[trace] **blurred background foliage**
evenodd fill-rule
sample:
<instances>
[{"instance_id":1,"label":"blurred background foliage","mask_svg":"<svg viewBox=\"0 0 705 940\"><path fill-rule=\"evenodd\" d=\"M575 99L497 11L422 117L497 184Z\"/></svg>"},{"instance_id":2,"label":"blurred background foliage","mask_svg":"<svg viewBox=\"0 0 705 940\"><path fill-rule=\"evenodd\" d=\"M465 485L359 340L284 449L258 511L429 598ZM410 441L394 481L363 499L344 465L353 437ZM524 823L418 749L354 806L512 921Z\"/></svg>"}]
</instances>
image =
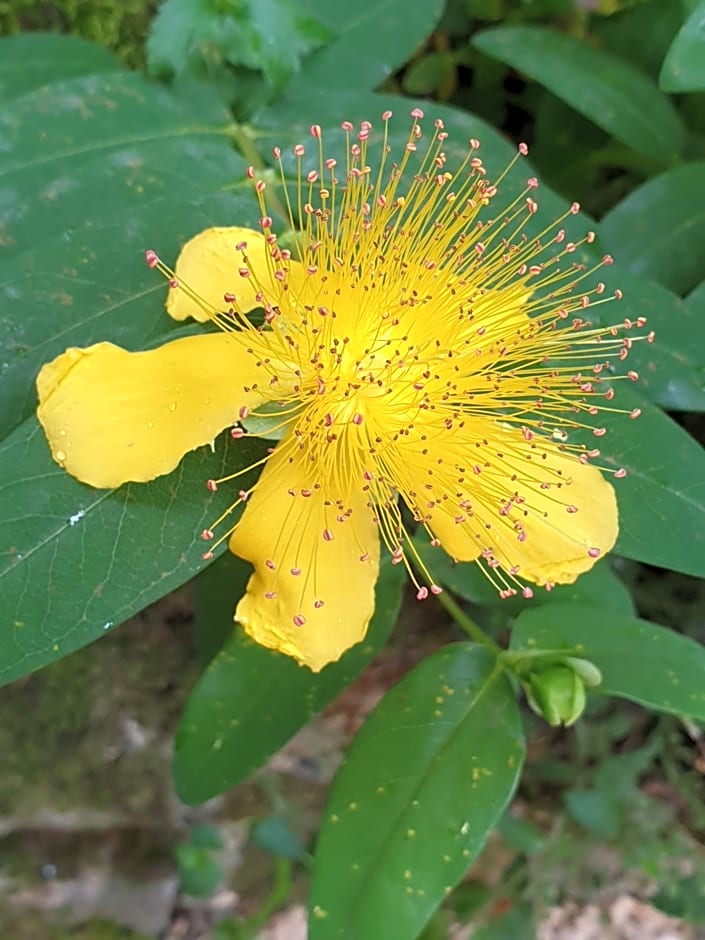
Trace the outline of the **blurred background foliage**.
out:
<instances>
[{"instance_id":1,"label":"blurred background foliage","mask_svg":"<svg viewBox=\"0 0 705 940\"><path fill-rule=\"evenodd\" d=\"M613 216L610 211L633 193L655 230L663 223L670 235L669 206L705 197L702 189L693 192L686 175L672 176L665 195L640 187L676 166L702 180L700 161L705 160L705 93L678 85L678 68L664 74L673 41L699 3L691 0L449 0L434 32L403 67L386 76L380 90L434 99L482 117L513 141L527 140L541 180L569 200L579 199L588 215L603 220L613 251L635 264L648 255L650 230L644 231L645 256L629 248L633 224L626 202ZM705 739L696 723L651 713L623 702L596 699L574 730L550 729L529 715L531 749L515 812L506 816L482 860L429 923L423 940L447 938L451 923L474 921L480 940L533 938L533 914L569 900L582 905L623 892L648 897L660 909L702 929L705 924ZM127 64L179 89L199 81L243 122L283 92L308 55L336 36L335 6L310 0L123 0L0 0L0 35L56 30L107 45ZM36 739L55 762L63 795L87 772L109 803L112 777L91 764L92 743L69 775L62 769L62 753L82 738L104 670L117 669L126 697L135 678L120 677L121 643L129 644L129 631L122 640L108 638L100 655L91 647L24 684L2 690L2 708L20 717L0 733L9 768L0 801L9 817L27 776L43 777L43 765L34 749L19 750L17 742ZM256 852L269 861L245 922L228 918L200 935L225 940L254 936L271 912L299 897L309 864L308 848L315 827L302 808L304 799L271 771L234 815L246 821L243 853ZM597 79L627 95L659 83L675 92L662 118L674 128L671 149L613 129L607 114L596 114L583 74L571 68L569 41L610 57ZM699 580L617 559L616 572L628 586L639 614L705 641L705 592ZM213 898L231 875L223 860L225 824L207 828L197 818L164 838L170 850L174 843L183 910L190 910L188 898ZM165 741L176 721L175 687L190 667L184 654L153 698L136 692L138 713L158 713L161 699L170 703L149 733ZM683 244L692 266L669 286L670 271L657 278L682 296L704 280L702 220ZM14 918L3 934L17 938L64 937L63 929L44 926ZM476 620L499 636L508 624L502 607L472 607ZM65 934L91 938L139 936L131 931L93 922ZM4 843L1 857L14 875L33 849ZM402 626L413 642L426 643L428 629L405 610ZM705 438L702 416L676 411L676 417L700 442ZM137 769L142 784L157 778L152 763ZM540 52L531 59L527 36L543 36ZM166 650L174 640L167 619L160 642ZM146 796L137 815L160 814ZM125 805L131 807L135 777L127 776ZM140 632L131 652L143 655L144 638ZM41 721L45 714L61 714L58 726ZM690 296L702 312L703 287ZM654 246L651 273L658 274L658 249ZM516 29L499 36L489 31L499 26ZM355 92L355 75L349 75L348 91ZM49 851L40 837L38 856Z\"/></svg>"}]
</instances>

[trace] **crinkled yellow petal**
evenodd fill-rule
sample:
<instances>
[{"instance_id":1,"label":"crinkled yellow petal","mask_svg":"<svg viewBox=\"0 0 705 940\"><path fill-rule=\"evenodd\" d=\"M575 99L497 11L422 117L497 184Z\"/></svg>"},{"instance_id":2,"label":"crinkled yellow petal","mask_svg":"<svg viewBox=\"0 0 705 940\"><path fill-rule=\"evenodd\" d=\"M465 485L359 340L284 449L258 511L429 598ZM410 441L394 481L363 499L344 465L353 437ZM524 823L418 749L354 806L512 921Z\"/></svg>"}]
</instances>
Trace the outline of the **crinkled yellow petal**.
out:
<instances>
[{"instance_id":1,"label":"crinkled yellow petal","mask_svg":"<svg viewBox=\"0 0 705 940\"><path fill-rule=\"evenodd\" d=\"M597 469L549 444L526 442L517 431L507 430L487 439L479 450L476 441L460 442L460 453L471 459L454 462L452 442L447 440L442 459L452 473L453 487L447 481L437 489L427 481L443 478L444 470L436 460L421 455L408 462L409 490L426 495L420 510L428 527L449 555L460 561L472 561L484 554L485 559L522 579L542 585L549 583L571 583L614 546L618 532L618 511L614 490ZM434 500L436 493L448 495Z\"/></svg>"},{"instance_id":2,"label":"crinkled yellow petal","mask_svg":"<svg viewBox=\"0 0 705 940\"><path fill-rule=\"evenodd\" d=\"M298 450L284 441L268 462L229 543L231 550L255 565L245 596L238 602L235 618L256 642L288 655L317 672L364 638L374 607L374 589L379 567L379 537L366 494L357 489L338 500L315 483L315 466Z\"/></svg>"},{"instance_id":3,"label":"crinkled yellow petal","mask_svg":"<svg viewBox=\"0 0 705 940\"><path fill-rule=\"evenodd\" d=\"M541 585L548 583L571 583L614 547L618 533L618 510L615 491L596 467L580 464L576 458L554 453L541 468L543 474L547 465L552 471L562 473L564 482L558 483L554 475L548 491L525 483L522 488L505 476L505 484L510 495L519 489L526 495L526 503L507 517L501 517L504 524L495 528L494 556L506 570L518 565L518 576ZM513 519L522 526L524 537L512 527Z\"/></svg>"},{"instance_id":4,"label":"crinkled yellow petal","mask_svg":"<svg viewBox=\"0 0 705 940\"><path fill-rule=\"evenodd\" d=\"M85 348L71 348L41 369L37 379L39 399L38 417L46 433L54 459L77 479L100 488L112 488L129 481L146 482L174 469L185 453L212 441L225 427L238 421L240 408L256 405L262 398L255 386L268 380L248 350L248 335L217 333L190 337L171 342L153 351L130 353L110 343L101 343Z\"/></svg>"},{"instance_id":5,"label":"crinkled yellow petal","mask_svg":"<svg viewBox=\"0 0 705 940\"><path fill-rule=\"evenodd\" d=\"M246 313L263 305L256 295L261 290L274 306L282 288L274 278L265 238L261 232L241 227L214 227L202 231L183 246L175 266L176 279L184 286L169 289L166 303L167 313L176 320L192 318L204 323L210 319L213 311L227 310L229 305L224 299L225 294L234 294L239 312ZM235 247L246 242L247 267L251 273L246 277L241 276L240 269L245 267L241 251ZM303 267L297 262L290 261L289 266L292 276ZM202 305L189 294L194 291L202 301Z\"/></svg>"}]
</instances>

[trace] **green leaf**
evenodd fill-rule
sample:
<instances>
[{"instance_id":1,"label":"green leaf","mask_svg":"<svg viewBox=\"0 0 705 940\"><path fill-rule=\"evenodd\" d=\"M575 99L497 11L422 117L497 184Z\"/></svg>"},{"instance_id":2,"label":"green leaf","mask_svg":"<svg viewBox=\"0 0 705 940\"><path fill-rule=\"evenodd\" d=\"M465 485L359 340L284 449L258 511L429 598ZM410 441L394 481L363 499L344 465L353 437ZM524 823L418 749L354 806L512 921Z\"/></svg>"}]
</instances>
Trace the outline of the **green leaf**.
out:
<instances>
[{"instance_id":1,"label":"green leaf","mask_svg":"<svg viewBox=\"0 0 705 940\"><path fill-rule=\"evenodd\" d=\"M357 93L365 93L377 87L406 62L433 30L443 13L444 0L416 0L412 4L405 0L359 0L354 4L324 0L309 0L305 5L307 11L331 30L337 38L307 59L301 71L288 86L285 98L286 103L295 100L308 106L308 123L320 122L321 111L335 107L339 92L351 90L351 83ZM338 122L347 116L339 114Z\"/></svg>"},{"instance_id":2,"label":"green leaf","mask_svg":"<svg viewBox=\"0 0 705 940\"><path fill-rule=\"evenodd\" d=\"M639 276L655 280L679 294L685 294L701 281L705 264L705 204L701 196L705 189L705 161L680 166L650 180L634 190L605 216L600 225L600 235L603 245L618 255L620 263Z\"/></svg>"},{"instance_id":3,"label":"green leaf","mask_svg":"<svg viewBox=\"0 0 705 940\"><path fill-rule=\"evenodd\" d=\"M659 78L660 87L666 92L685 92L705 90L705 0L701 0L681 28L669 49L662 66Z\"/></svg>"},{"instance_id":4,"label":"green leaf","mask_svg":"<svg viewBox=\"0 0 705 940\"><path fill-rule=\"evenodd\" d=\"M186 456L179 468L172 474L145 485L126 485L115 491L96 490L78 483L52 461L44 435L35 419L28 420L0 444L0 604L6 626L0 633L0 685L16 679L85 645L195 575L202 567L203 545L197 535L232 502L232 492L225 486L217 494L208 494L204 482L248 465L262 457L265 448L249 441L230 442L229 435L221 435L214 451L204 447Z\"/></svg>"},{"instance_id":5,"label":"green leaf","mask_svg":"<svg viewBox=\"0 0 705 940\"><path fill-rule=\"evenodd\" d=\"M329 40L335 34L316 19L298 14L298 4L287 0L248 0L253 36L252 45L259 66L275 88L282 89L292 75L299 70L303 57Z\"/></svg>"},{"instance_id":6,"label":"green leaf","mask_svg":"<svg viewBox=\"0 0 705 940\"><path fill-rule=\"evenodd\" d=\"M705 281L702 281L695 289L691 291L685 299L685 304L688 310L701 319L705 316Z\"/></svg>"},{"instance_id":7,"label":"green leaf","mask_svg":"<svg viewBox=\"0 0 705 940\"><path fill-rule=\"evenodd\" d=\"M446 51L439 52L429 52L414 61L405 72L402 79L402 85L405 92L414 95L429 95L436 92L443 92L447 98L448 91L452 92L457 82L457 62L452 52Z\"/></svg>"},{"instance_id":8,"label":"green leaf","mask_svg":"<svg viewBox=\"0 0 705 940\"><path fill-rule=\"evenodd\" d=\"M670 916L684 919L687 923L702 925L705 921L705 879L700 871L699 873L677 881L668 885L650 898L651 903Z\"/></svg>"},{"instance_id":9,"label":"green leaf","mask_svg":"<svg viewBox=\"0 0 705 940\"><path fill-rule=\"evenodd\" d=\"M59 36L50 34L32 33L0 39L0 101L7 101L13 97L44 85L82 75L112 71L120 68L121 63L111 51L104 47L74 36Z\"/></svg>"},{"instance_id":10,"label":"green leaf","mask_svg":"<svg viewBox=\"0 0 705 940\"><path fill-rule=\"evenodd\" d=\"M413 940L449 891L463 877L508 803L516 785L524 753L522 725L512 687L492 653L470 644L454 644L425 659L382 699L357 736L335 780L318 841L311 892L310 938L314 940L349 938Z\"/></svg>"},{"instance_id":11,"label":"green leaf","mask_svg":"<svg viewBox=\"0 0 705 940\"><path fill-rule=\"evenodd\" d=\"M705 411L705 318L701 316L687 303L658 283L626 270L617 264L599 274L609 290L620 289L624 295L618 305L597 308L597 321L604 324L628 318L634 321L643 316L647 321L645 332L654 330L656 339L653 343L636 342L629 354L629 367L639 373L638 391L652 402L667 410L694 411ZM619 262L624 258L623 242L616 250Z\"/></svg>"},{"instance_id":12,"label":"green leaf","mask_svg":"<svg viewBox=\"0 0 705 940\"><path fill-rule=\"evenodd\" d=\"M144 249L152 247L173 261L182 242L210 224L253 223L260 213L245 184L233 195L222 188L244 178L244 161L233 152L220 123L228 116L220 107L204 101L197 121L188 107L166 91L126 72L58 82L10 102L0 109L0 184L3 188L3 211L0 215L0 239L4 246L0 272L7 312L0 321L0 349L2 353L0 435L4 435L29 415L35 406L34 379L41 365L68 347L107 339L129 348L139 348L176 327L163 311L164 281L144 264ZM199 166L199 186L193 187L193 163Z\"/></svg>"},{"instance_id":13,"label":"green leaf","mask_svg":"<svg viewBox=\"0 0 705 940\"><path fill-rule=\"evenodd\" d=\"M612 55L566 35L541 27L512 26L487 30L474 35L471 44L486 54L527 75L626 145L653 159L671 161L681 152L684 139L683 129L677 113L671 103L652 81L636 69Z\"/></svg>"},{"instance_id":14,"label":"green leaf","mask_svg":"<svg viewBox=\"0 0 705 940\"><path fill-rule=\"evenodd\" d=\"M0 414L0 436L4 436L33 412L37 402L34 381L40 367L70 346L85 346L105 339L129 349L140 349L166 338L179 327L164 313L165 281L144 263L144 247L156 248L165 259L174 260L182 243L207 226L251 221L254 213L250 199L214 193L177 202L170 196L154 200L144 212L126 209L100 220L88 220L65 235L51 239L0 268L6 298L13 302L4 309L18 313L0 318L0 347L4 369L0 374L0 395L4 404Z\"/></svg>"},{"instance_id":15,"label":"green leaf","mask_svg":"<svg viewBox=\"0 0 705 940\"><path fill-rule=\"evenodd\" d=\"M597 690L600 694L620 696L658 710L705 720L705 647L678 633L650 622L599 608L576 605L565 605L524 611L516 621L511 637L510 652L533 660L543 656L568 655L586 659L594 663L602 672L603 680Z\"/></svg>"},{"instance_id":16,"label":"green leaf","mask_svg":"<svg viewBox=\"0 0 705 940\"><path fill-rule=\"evenodd\" d=\"M298 835L291 828L284 815L276 815L254 823L251 832L251 840L262 848L280 857L304 863L309 862L309 856Z\"/></svg>"},{"instance_id":17,"label":"green leaf","mask_svg":"<svg viewBox=\"0 0 705 940\"><path fill-rule=\"evenodd\" d=\"M182 102L167 90L127 71L82 77L52 84L15 99L0 107L0 177L4 190L1 234L4 259L16 257L53 237L69 235L84 220L107 223L113 213L130 209L138 218L148 214L150 200L168 195L176 202L193 198L193 163L199 166L198 198L244 176L245 163L233 154L222 127L229 117L223 107L200 94L195 101Z\"/></svg>"},{"instance_id":18,"label":"green leaf","mask_svg":"<svg viewBox=\"0 0 705 940\"><path fill-rule=\"evenodd\" d=\"M535 854L540 852L545 848L547 840L546 834L534 824L508 811L499 823L498 828L498 833L507 845L518 852L525 854Z\"/></svg>"},{"instance_id":19,"label":"green leaf","mask_svg":"<svg viewBox=\"0 0 705 940\"><path fill-rule=\"evenodd\" d=\"M288 0L247 0L243 3L234 0L224 3L213 0L165 0L152 23L147 43L149 68L153 74L169 76L182 73L199 61L213 60L219 66L223 59L233 65L242 65L262 71L273 86L281 88L291 74L299 68L302 56L328 39L330 34L313 18L301 16Z\"/></svg>"},{"instance_id":20,"label":"green leaf","mask_svg":"<svg viewBox=\"0 0 705 940\"><path fill-rule=\"evenodd\" d=\"M203 674L190 696L176 736L174 771L175 784L181 798L188 803L200 803L229 789L256 770L297 731L356 677L384 644L394 625L399 607L404 573L387 561L382 566L376 590L376 609L365 641L353 648L337 663L330 665L317 675L287 657L256 645L241 630L237 629ZM230 616L238 598L228 583L223 582L220 590L230 608Z\"/></svg>"},{"instance_id":21,"label":"green leaf","mask_svg":"<svg viewBox=\"0 0 705 940\"><path fill-rule=\"evenodd\" d=\"M233 634L233 621L235 604L245 591L247 583L252 573L252 565L230 552L226 551L198 575L195 581L195 616L198 658L199 663L204 669Z\"/></svg>"},{"instance_id":22,"label":"green leaf","mask_svg":"<svg viewBox=\"0 0 705 940\"><path fill-rule=\"evenodd\" d=\"M600 415L597 420L609 430L600 443L601 457L595 462L601 466L627 469L627 478L614 481L619 504L620 531L615 551L629 558L701 577L705 575L705 451L692 437L661 411L638 397L626 383L621 383L613 404L628 411L635 407L642 408L642 415L635 422L618 415Z\"/></svg>"},{"instance_id":23,"label":"green leaf","mask_svg":"<svg viewBox=\"0 0 705 940\"><path fill-rule=\"evenodd\" d=\"M587 830L602 839L607 840L616 838L619 832L623 817L622 808L618 802L611 798L610 794L600 789L584 790L575 789L564 794L564 801L568 810L574 819Z\"/></svg>"},{"instance_id":24,"label":"green leaf","mask_svg":"<svg viewBox=\"0 0 705 940\"><path fill-rule=\"evenodd\" d=\"M664 58L683 21L685 5L694 0L677 0L665 3L661 0L639 0L635 3L621 3L617 14L591 18L589 27L591 40L614 55L638 68L656 80Z\"/></svg>"},{"instance_id":25,"label":"green leaf","mask_svg":"<svg viewBox=\"0 0 705 940\"><path fill-rule=\"evenodd\" d=\"M185 71L194 54L202 53L205 46L211 44L218 48L228 18L221 15L220 10L211 0L163 0L151 24L146 44L148 68L151 74L163 77L178 75ZM237 23L233 32L237 37Z\"/></svg>"}]
</instances>

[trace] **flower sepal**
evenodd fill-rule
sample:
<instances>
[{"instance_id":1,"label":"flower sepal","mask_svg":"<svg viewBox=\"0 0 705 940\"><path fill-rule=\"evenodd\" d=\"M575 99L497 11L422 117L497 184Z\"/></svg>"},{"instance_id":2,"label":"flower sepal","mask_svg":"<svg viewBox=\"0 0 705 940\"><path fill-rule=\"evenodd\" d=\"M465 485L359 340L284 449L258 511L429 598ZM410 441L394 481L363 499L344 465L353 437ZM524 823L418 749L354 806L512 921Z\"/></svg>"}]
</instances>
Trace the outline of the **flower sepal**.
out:
<instances>
[{"instance_id":1,"label":"flower sepal","mask_svg":"<svg viewBox=\"0 0 705 940\"><path fill-rule=\"evenodd\" d=\"M602 679L601 671L590 661L573 657L565 657L559 661L545 662L533 668L522 682L528 703L534 712L545 719L553 728L561 725L568 727L574 724L584 712L587 702L586 689L598 686Z\"/></svg>"}]
</instances>

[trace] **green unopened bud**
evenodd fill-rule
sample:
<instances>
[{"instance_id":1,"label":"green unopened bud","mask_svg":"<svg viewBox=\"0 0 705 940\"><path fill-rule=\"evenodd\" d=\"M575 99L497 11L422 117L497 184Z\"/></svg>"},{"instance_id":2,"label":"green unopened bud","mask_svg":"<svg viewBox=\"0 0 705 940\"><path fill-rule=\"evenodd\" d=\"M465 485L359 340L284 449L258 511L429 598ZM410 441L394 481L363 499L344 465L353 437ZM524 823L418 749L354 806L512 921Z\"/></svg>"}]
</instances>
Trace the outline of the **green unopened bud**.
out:
<instances>
[{"instance_id":1,"label":"green unopened bud","mask_svg":"<svg viewBox=\"0 0 705 940\"><path fill-rule=\"evenodd\" d=\"M566 664L555 664L546 667L540 671L531 674L525 687L529 703L536 712L544 717L551 726L565 725L570 726L582 715L586 704L585 684L578 671Z\"/></svg>"},{"instance_id":2,"label":"green unopened bud","mask_svg":"<svg viewBox=\"0 0 705 940\"><path fill-rule=\"evenodd\" d=\"M572 668L580 677L587 688L593 688L599 685L602 681L602 674L599 668L591 661L575 657L566 657L563 661L566 665Z\"/></svg>"}]
</instances>

